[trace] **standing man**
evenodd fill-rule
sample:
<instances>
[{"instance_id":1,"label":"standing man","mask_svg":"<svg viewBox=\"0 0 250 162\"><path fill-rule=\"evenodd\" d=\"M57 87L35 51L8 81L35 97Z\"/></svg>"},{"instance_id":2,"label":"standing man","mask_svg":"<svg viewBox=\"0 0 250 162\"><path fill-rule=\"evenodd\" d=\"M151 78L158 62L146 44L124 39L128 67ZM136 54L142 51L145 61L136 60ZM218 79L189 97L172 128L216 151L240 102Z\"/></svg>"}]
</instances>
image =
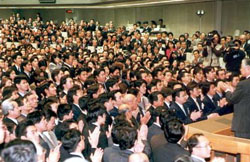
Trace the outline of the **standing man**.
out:
<instances>
[{"instance_id":1,"label":"standing man","mask_svg":"<svg viewBox=\"0 0 250 162\"><path fill-rule=\"evenodd\" d=\"M234 104L234 111L232 125L232 129L235 133L236 138L237 137L250 139L250 119L249 117L250 113L249 109L250 109L249 101L250 93L250 59L245 59L242 61L241 68L241 72L242 76L247 78L244 80L239 82L235 89L235 90L231 87L230 86L225 84L222 88L225 90L226 94L226 98L228 102Z\"/></svg>"}]
</instances>

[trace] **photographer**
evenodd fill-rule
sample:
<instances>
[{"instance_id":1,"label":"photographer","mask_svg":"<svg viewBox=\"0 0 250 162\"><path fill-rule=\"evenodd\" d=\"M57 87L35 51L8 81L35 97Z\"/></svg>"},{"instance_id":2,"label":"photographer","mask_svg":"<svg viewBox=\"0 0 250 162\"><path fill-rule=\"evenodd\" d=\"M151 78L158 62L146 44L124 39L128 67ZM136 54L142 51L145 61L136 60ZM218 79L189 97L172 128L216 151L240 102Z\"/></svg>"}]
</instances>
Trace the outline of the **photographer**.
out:
<instances>
[{"instance_id":1,"label":"photographer","mask_svg":"<svg viewBox=\"0 0 250 162\"><path fill-rule=\"evenodd\" d=\"M234 39L233 44L229 44L229 46L226 50L226 52L224 56L224 60L226 63L226 69L231 72L237 74L241 73L240 72L240 68L241 62L244 58L245 56L245 52L240 49L241 43L241 41L239 40L235 40Z\"/></svg>"},{"instance_id":2,"label":"photographer","mask_svg":"<svg viewBox=\"0 0 250 162\"><path fill-rule=\"evenodd\" d=\"M220 37L218 33L216 32L210 32L206 38L203 44L204 48L203 53L202 52L204 59L204 63L203 61L204 66L220 66L219 59L220 55L221 57L221 52Z\"/></svg>"}]
</instances>

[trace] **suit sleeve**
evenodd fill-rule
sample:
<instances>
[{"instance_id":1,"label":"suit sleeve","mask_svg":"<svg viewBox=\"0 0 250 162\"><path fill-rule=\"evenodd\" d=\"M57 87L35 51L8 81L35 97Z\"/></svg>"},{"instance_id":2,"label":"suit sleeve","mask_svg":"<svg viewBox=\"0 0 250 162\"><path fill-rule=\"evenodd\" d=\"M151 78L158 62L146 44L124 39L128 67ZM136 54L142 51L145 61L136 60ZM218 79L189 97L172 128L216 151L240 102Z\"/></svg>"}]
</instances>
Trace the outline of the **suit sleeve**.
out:
<instances>
[{"instance_id":1,"label":"suit sleeve","mask_svg":"<svg viewBox=\"0 0 250 162\"><path fill-rule=\"evenodd\" d=\"M244 93L243 94L244 89L242 83L239 83L236 88L234 92L226 92L226 98L228 102L232 104L236 104L240 102L241 98L242 98Z\"/></svg>"}]
</instances>

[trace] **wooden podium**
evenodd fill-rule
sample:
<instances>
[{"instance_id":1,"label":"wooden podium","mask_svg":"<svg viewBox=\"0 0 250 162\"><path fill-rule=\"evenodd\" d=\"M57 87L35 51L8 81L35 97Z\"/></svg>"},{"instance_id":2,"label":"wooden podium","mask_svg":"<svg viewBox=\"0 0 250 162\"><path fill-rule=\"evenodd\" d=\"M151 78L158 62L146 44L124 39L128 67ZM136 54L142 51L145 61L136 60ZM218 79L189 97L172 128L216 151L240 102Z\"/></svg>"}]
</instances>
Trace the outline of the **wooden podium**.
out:
<instances>
[{"instance_id":1,"label":"wooden podium","mask_svg":"<svg viewBox=\"0 0 250 162\"><path fill-rule=\"evenodd\" d=\"M229 114L216 118L210 119L203 121L190 124L189 125L188 137L195 133L203 133L209 140L211 142L212 150L237 155L235 154L240 154L240 156L241 162L250 162L250 140L241 138L238 138L233 136L233 132L231 130L231 123L233 115L234 114Z\"/></svg>"}]
</instances>

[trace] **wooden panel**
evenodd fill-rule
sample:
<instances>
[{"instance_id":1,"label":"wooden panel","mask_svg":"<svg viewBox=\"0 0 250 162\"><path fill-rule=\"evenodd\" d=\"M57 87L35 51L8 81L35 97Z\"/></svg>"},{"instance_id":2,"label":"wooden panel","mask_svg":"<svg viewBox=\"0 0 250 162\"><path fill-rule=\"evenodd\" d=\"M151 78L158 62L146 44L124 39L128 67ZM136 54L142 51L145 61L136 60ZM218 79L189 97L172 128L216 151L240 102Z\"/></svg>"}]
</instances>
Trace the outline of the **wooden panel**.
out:
<instances>
[{"instance_id":1,"label":"wooden panel","mask_svg":"<svg viewBox=\"0 0 250 162\"><path fill-rule=\"evenodd\" d=\"M195 123L189 125L189 130L188 135L190 136L195 133L202 133L208 138L211 143L212 147L213 150L218 151L234 154L241 154L241 161L244 162L250 161L250 140L231 136L232 134L230 130L231 126L228 122L232 120L232 114L230 114L224 116L199 122Z\"/></svg>"}]
</instances>

